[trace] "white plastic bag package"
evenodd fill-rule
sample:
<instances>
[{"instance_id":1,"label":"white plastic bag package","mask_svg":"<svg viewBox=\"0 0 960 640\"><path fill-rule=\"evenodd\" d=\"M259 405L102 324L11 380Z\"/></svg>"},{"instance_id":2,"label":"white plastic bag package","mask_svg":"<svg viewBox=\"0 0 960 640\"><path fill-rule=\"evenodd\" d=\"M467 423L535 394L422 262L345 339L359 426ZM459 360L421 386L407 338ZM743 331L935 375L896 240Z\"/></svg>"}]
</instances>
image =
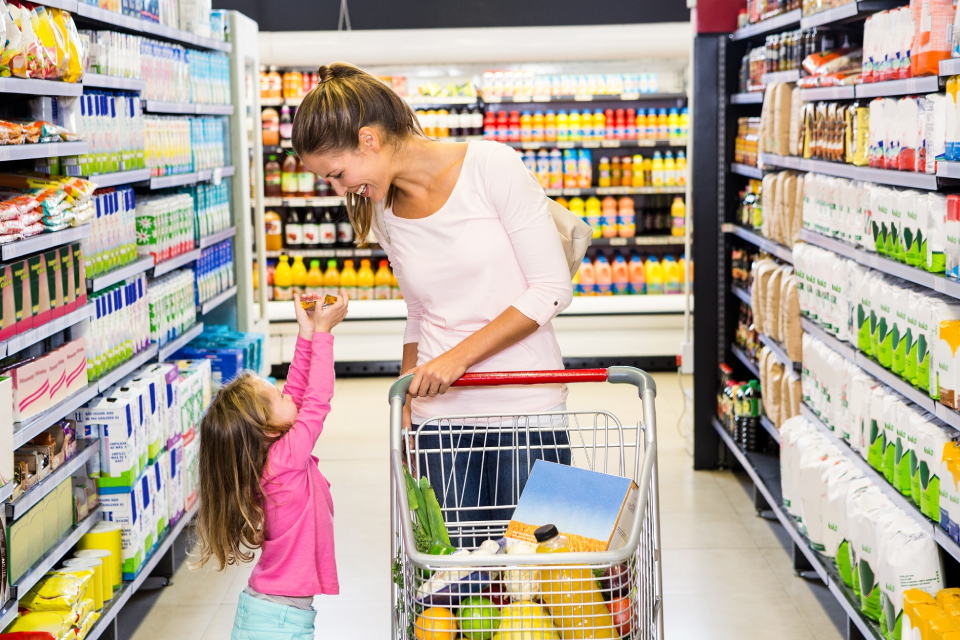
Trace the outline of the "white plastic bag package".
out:
<instances>
[{"instance_id":1,"label":"white plastic bag package","mask_svg":"<svg viewBox=\"0 0 960 640\"><path fill-rule=\"evenodd\" d=\"M798 485L800 451L799 443L802 438L817 435L816 429L801 416L796 416L784 422L780 430L781 440L780 444L781 488L783 504L789 513L796 518L800 516Z\"/></svg>"},{"instance_id":2,"label":"white plastic bag package","mask_svg":"<svg viewBox=\"0 0 960 640\"><path fill-rule=\"evenodd\" d=\"M843 456L839 449L830 443L816 443L804 450L801 455L799 473L799 492L801 507L800 528L815 550L824 551L824 526L822 518L822 508L827 486L822 482L822 476L825 471L843 461Z\"/></svg>"},{"instance_id":3,"label":"white plastic bag package","mask_svg":"<svg viewBox=\"0 0 960 640\"><path fill-rule=\"evenodd\" d=\"M886 516L880 542L879 555L880 562L879 569L882 617L887 627L888 637L892 638L896 623L903 610L903 592L908 589L920 589L933 596L944 587L944 570L937 542L921 529L918 524L904 514L900 512L891 518ZM906 638L901 632L901 638Z\"/></svg>"},{"instance_id":4,"label":"white plastic bag package","mask_svg":"<svg viewBox=\"0 0 960 640\"><path fill-rule=\"evenodd\" d=\"M822 553L828 557L835 558L842 543L846 538L844 534L846 526L845 509L845 502L846 492L852 480L863 477L863 473L855 465L844 457L838 464L829 467L822 476L821 481L825 488L822 499L823 545Z\"/></svg>"},{"instance_id":5,"label":"white plastic bag package","mask_svg":"<svg viewBox=\"0 0 960 640\"><path fill-rule=\"evenodd\" d=\"M880 606L879 579L877 575L879 564L877 527L881 517L892 511L898 511L897 507L875 486L873 489L848 497L848 522L850 526L850 537L855 554L855 564L859 580L861 610L871 619L879 620Z\"/></svg>"}]
</instances>

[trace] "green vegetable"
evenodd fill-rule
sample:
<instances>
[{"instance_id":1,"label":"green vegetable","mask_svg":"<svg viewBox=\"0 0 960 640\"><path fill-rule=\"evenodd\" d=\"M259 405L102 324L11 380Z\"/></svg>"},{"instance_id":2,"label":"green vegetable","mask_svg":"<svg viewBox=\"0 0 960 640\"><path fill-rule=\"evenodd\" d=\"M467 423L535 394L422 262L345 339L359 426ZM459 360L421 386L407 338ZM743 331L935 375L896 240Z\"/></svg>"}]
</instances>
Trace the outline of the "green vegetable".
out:
<instances>
[{"instance_id":1,"label":"green vegetable","mask_svg":"<svg viewBox=\"0 0 960 640\"><path fill-rule=\"evenodd\" d=\"M449 555L456 551L456 548L451 545L441 542L437 542L432 545L428 552L431 555L435 555L442 556Z\"/></svg>"},{"instance_id":2,"label":"green vegetable","mask_svg":"<svg viewBox=\"0 0 960 640\"><path fill-rule=\"evenodd\" d=\"M433 543L432 539L421 524L417 523L414 526L415 541L417 550L422 553L426 553L431 547Z\"/></svg>"},{"instance_id":3,"label":"green vegetable","mask_svg":"<svg viewBox=\"0 0 960 640\"><path fill-rule=\"evenodd\" d=\"M404 472L408 495L408 500L412 511L415 511L423 506L423 501L419 486L405 467L404 468Z\"/></svg>"},{"instance_id":4,"label":"green vegetable","mask_svg":"<svg viewBox=\"0 0 960 640\"><path fill-rule=\"evenodd\" d=\"M426 517L429 522L429 527L435 541L443 542L450 546L450 539L443 518L441 510L434 491L425 475L420 477L420 488L424 498L425 512Z\"/></svg>"}]
</instances>

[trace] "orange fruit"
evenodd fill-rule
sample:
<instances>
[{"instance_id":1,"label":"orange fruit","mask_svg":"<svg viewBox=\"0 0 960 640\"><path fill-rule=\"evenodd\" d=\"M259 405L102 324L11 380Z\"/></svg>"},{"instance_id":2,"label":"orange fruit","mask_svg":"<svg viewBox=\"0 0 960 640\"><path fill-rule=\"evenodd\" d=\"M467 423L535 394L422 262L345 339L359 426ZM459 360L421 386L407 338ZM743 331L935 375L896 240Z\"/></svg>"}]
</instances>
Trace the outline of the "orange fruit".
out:
<instances>
[{"instance_id":1,"label":"orange fruit","mask_svg":"<svg viewBox=\"0 0 960 640\"><path fill-rule=\"evenodd\" d=\"M458 627L454 616L450 610L442 607L427 608L418 618L415 624L415 635L418 640L454 640L457 634Z\"/></svg>"}]
</instances>

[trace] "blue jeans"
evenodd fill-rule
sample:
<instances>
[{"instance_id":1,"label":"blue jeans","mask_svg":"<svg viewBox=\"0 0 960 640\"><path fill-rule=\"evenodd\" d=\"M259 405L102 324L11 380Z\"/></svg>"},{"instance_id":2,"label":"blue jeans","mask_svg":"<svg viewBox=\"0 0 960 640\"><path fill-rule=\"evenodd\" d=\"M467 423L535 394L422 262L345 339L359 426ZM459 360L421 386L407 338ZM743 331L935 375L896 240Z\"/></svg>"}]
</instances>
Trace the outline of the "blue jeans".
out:
<instances>
[{"instance_id":1,"label":"blue jeans","mask_svg":"<svg viewBox=\"0 0 960 640\"><path fill-rule=\"evenodd\" d=\"M560 421L564 417L554 417L554 423L538 427L532 416L529 429L522 419L516 427L480 426L427 423L419 434L417 464L420 475L426 474L435 492L448 526L463 526L463 536L454 541L455 533L451 532L451 541L456 547L475 546L497 533L493 528L500 523L500 533L510 520L534 463L538 459L568 465L572 462L568 433Z\"/></svg>"},{"instance_id":2,"label":"blue jeans","mask_svg":"<svg viewBox=\"0 0 960 640\"><path fill-rule=\"evenodd\" d=\"M231 635L231 640L313 640L315 636L314 625L316 611L306 611L252 597L245 593L241 592L236 614L234 626Z\"/></svg>"}]
</instances>

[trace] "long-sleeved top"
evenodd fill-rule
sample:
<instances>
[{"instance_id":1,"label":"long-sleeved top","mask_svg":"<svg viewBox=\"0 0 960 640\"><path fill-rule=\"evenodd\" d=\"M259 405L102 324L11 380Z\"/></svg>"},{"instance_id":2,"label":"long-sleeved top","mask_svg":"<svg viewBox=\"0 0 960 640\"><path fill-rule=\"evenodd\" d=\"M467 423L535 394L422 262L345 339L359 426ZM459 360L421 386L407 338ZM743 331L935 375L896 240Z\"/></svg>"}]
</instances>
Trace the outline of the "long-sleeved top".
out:
<instances>
[{"instance_id":1,"label":"long-sleeved top","mask_svg":"<svg viewBox=\"0 0 960 640\"><path fill-rule=\"evenodd\" d=\"M470 142L457 181L446 203L430 216L418 219L399 218L387 207L383 217L387 238L379 238L388 256L407 305L408 315L403 343L418 343L418 366L446 352L512 306L540 325L535 333L472 367L470 372L563 369L562 357L550 320L571 303L572 284L561 242L541 185L512 148L494 141ZM567 389L562 385L527 387L450 388L443 396L414 399L413 414L419 418L468 413L484 414L545 411L564 402Z\"/></svg>"},{"instance_id":2,"label":"long-sleeved top","mask_svg":"<svg viewBox=\"0 0 960 640\"><path fill-rule=\"evenodd\" d=\"M317 458L311 454L330 410L334 387L333 335L317 331L311 341L298 337L295 352L283 393L291 397L300 410L294 426L271 446L261 482L265 500L265 529L261 554L249 580L250 587L259 593L286 596L309 596L340 593L334 549L333 505L329 483L319 471Z\"/></svg>"}]
</instances>

